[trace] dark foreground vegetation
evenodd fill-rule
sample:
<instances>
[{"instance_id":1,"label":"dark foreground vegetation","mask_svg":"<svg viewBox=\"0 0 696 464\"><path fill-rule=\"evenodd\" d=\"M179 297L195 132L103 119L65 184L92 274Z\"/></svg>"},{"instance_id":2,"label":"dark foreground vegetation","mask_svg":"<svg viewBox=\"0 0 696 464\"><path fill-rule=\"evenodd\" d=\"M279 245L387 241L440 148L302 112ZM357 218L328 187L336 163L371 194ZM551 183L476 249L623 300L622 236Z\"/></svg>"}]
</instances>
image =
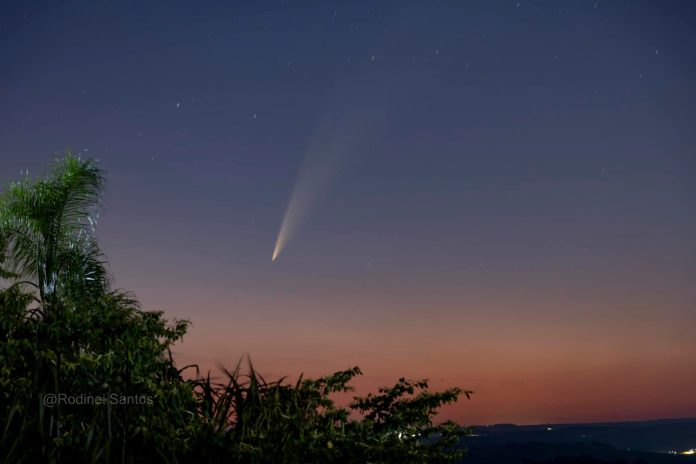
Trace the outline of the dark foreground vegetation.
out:
<instances>
[{"instance_id":1,"label":"dark foreground vegetation","mask_svg":"<svg viewBox=\"0 0 696 464\"><path fill-rule=\"evenodd\" d=\"M464 452L453 447L467 431L452 422L435 425L433 420L438 408L470 393L457 388L431 393L426 381L411 382L401 378L394 386L356 399L346 408L332 401L333 393L351 391L350 380L361 372L356 367L318 379L301 379L294 383L266 380L248 363L237 363L220 382L199 373L197 367L179 368L172 359L171 346L182 339L188 327L187 321L167 321L162 313L143 310L131 294L113 288L93 232L104 176L94 162L69 155L56 160L46 178L35 180L25 177L5 187L0 200L0 427L0 462L15 463L251 463L274 462L408 463L455 462Z\"/></svg>"}]
</instances>

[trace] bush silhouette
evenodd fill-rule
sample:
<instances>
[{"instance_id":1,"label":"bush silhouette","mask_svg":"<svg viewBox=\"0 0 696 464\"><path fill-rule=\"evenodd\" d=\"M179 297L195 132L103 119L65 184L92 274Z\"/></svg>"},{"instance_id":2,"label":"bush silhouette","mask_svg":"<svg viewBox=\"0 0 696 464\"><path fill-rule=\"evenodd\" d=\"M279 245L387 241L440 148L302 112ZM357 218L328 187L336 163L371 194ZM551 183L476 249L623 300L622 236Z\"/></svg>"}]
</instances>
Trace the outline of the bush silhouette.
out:
<instances>
[{"instance_id":1,"label":"bush silhouette","mask_svg":"<svg viewBox=\"0 0 696 464\"><path fill-rule=\"evenodd\" d=\"M0 292L0 461L5 462L99 463L346 462L454 462L464 453L454 446L468 431L451 422L435 425L432 420L440 407L471 393L455 388L440 392L430 392L426 381L399 380L394 386L355 400L347 407L340 407L331 399L334 393L351 391L350 381L361 372L357 367L316 379L266 381L251 364L242 372L242 360L220 382L199 372L197 366L177 367L171 356L171 346L182 339L189 325L187 321L167 321L161 312L144 311L130 293L114 289L95 237L95 225L105 177L94 162L68 154L56 160L45 177L34 182L27 176L5 187L0 200L0 279L8 284ZM194 373L191 379L182 375L185 368Z\"/></svg>"}]
</instances>

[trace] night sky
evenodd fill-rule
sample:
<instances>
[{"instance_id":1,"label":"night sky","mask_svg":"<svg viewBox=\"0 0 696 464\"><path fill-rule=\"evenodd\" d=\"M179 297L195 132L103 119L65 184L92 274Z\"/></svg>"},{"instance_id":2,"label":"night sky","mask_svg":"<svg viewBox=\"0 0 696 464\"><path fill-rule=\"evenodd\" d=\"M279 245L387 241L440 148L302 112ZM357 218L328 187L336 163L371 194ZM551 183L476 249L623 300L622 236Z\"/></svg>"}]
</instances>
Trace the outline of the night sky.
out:
<instances>
[{"instance_id":1,"label":"night sky","mask_svg":"<svg viewBox=\"0 0 696 464\"><path fill-rule=\"evenodd\" d=\"M457 385L477 392L443 414L466 423L592 421L696 416L696 4L664 1L329 2L288 0L248 2L3 1L0 7L0 184L18 178L22 170L39 176L54 156L68 149L98 160L110 177L97 233L118 286L133 291L146 307L194 322L177 353L180 363L233 364L246 352L265 375L325 374L358 364L366 374L357 384L362 392L404 377L430 379L437 388ZM294 228L276 262L270 259L287 211ZM287 207L295 194L300 212Z\"/></svg>"}]
</instances>

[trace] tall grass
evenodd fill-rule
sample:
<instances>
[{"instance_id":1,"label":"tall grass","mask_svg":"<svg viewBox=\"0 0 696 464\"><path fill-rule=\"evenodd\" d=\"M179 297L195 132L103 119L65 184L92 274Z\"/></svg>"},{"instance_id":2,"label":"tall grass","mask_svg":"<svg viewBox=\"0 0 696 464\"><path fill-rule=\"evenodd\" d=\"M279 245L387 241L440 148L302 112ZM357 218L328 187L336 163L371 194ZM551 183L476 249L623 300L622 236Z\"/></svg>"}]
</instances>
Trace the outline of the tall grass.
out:
<instances>
[{"instance_id":1,"label":"tall grass","mask_svg":"<svg viewBox=\"0 0 696 464\"><path fill-rule=\"evenodd\" d=\"M350 381L362 372L356 367L313 380L301 377L293 384L284 379L268 381L256 370L250 360L243 375L241 359L233 370L223 369L225 382L214 382L209 375L196 377L193 381L199 415L204 425L200 448L195 454L214 463L223 456L235 456L235 462L361 462L454 462L464 456L464 450L455 446L468 431L451 422L433 425L434 415L442 405L454 402L462 394L468 396L472 393L455 388L440 392L429 392L427 381L411 382L401 378L394 386L379 389L379 393L355 398L347 408L338 406L332 397L336 393L353 392Z\"/></svg>"}]
</instances>

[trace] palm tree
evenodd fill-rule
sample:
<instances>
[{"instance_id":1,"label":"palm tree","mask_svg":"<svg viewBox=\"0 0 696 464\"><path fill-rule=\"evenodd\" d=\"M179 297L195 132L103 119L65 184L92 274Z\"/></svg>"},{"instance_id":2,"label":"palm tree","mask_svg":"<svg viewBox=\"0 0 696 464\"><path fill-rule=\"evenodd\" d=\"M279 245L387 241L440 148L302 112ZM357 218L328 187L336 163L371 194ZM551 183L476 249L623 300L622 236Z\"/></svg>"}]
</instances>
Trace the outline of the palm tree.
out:
<instances>
[{"instance_id":1,"label":"palm tree","mask_svg":"<svg viewBox=\"0 0 696 464\"><path fill-rule=\"evenodd\" d=\"M62 312L89 305L88 301L108 295L109 281L95 236L97 208L104 183L102 171L91 160L83 160L69 153L53 162L50 174L43 179L32 182L27 175L19 181L10 184L0 196L0 277L13 283L0 294L10 297L28 292L39 307L26 310L29 317L39 315L45 323L36 342L53 348L48 358L37 358L33 367L35 379L44 379L39 381L42 394L57 394L61 393L63 360L69 353L72 344L64 320L54 325L61 317ZM50 419L46 422L40 419L40 434L48 439L48 443L61 435L62 423L61 407L39 415ZM60 455L55 453L50 461L58 460Z\"/></svg>"},{"instance_id":2,"label":"palm tree","mask_svg":"<svg viewBox=\"0 0 696 464\"><path fill-rule=\"evenodd\" d=\"M103 294L108 291L109 283L102 256L95 239L95 225L98 214L97 209L104 183L103 172L92 162L69 154L54 161L49 177L32 183L27 176L7 186L0 198L0 266L0 277L9 278L14 285L32 289L44 318L50 318L51 312L57 310L57 305L70 301L77 303L85 296Z\"/></svg>"},{"instance_id":3,"label":"palm tree","mask_svg":"<svg viewBox=\"0 0 696 464\"><path fill-rule=\"evenodd\" d=\"M152 453L178 446L176 438L192 419L193 397L174 365L170 346L182 338L188 324L184 321L168 322L161 312L143 311L132 295L121 290L112 290L103 255L97 244L95 229L105 176L92 160L84 160L69 153L53 162L47 176L31 181L28 176L6 186L0 198L0 368L0 461L8 463L17 451L29 462L122 462L139 445L151 442L151 421L169 432L157 441ZM98 395L145 396L161 400L146 410L131 404L89 408L48 406L43 401L48 395L81 394Z\"/></svg>"}]
</instances>

